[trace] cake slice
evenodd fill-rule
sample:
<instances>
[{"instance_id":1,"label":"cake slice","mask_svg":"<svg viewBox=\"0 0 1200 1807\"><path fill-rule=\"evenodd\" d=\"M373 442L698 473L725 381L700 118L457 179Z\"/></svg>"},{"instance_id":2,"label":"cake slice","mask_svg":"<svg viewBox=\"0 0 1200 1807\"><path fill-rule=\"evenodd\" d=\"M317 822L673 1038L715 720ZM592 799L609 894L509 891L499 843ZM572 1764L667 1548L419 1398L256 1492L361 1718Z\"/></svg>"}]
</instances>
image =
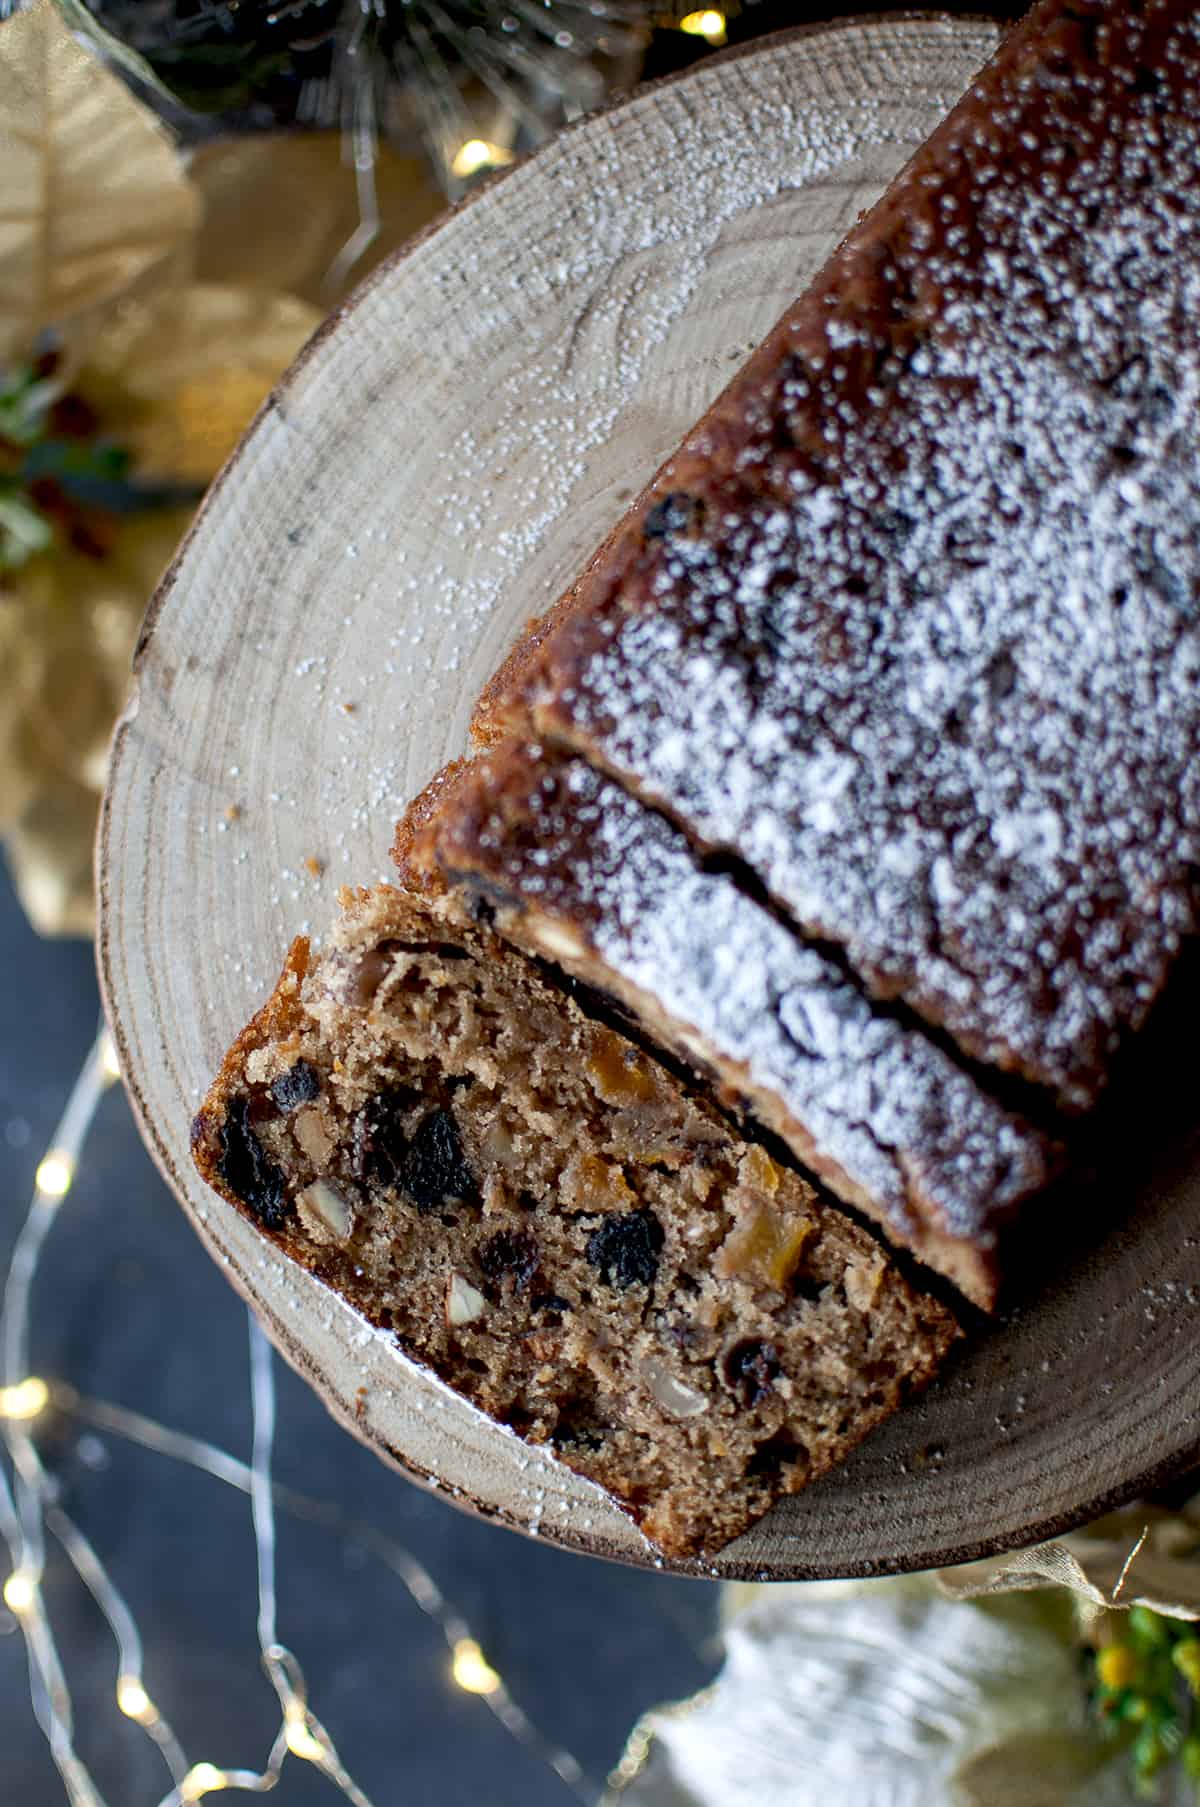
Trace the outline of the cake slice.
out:
<instances>
[{"instance_id":1,"label":"cake slice","mask_svg":"<svg viewBox=\"0 0 1200 1807\"><path fill-rule=\"evenodd\" d=\"M1200 46L1194 0L1041 0L619 524L572 591L525 637L486 694L475 726L484 742L513 730L574 748L672 816L696 844L742 864L805 934L834 945L871 990L945 1027L972 1056L1023 1076L1072 1109L1095 1102L1120 1043L1142 1023L1200 909Z\"/></svg>"},{"instance_id":2,"label":"cake slice","mask_svg":"<svg viewBox=\"0 0 1200 1807\"><path fill-rule=\"evenodd\" d=\"M298 940L272 997L233 1045L193 1128L194 1154L202 1176L289 1256L305 1265L474 1405L607 1490L667 1555L711 1554L748 1527L778 1498L825 1472L932 1375L958 1332L952 1312L909 1282L871 1236L733 1128L698 1092L620 1033L600 1006L505 944L454 897L385 888L343 895L341 916L320 959Z\"/></svg>"},{"instance_id":3,"label":"cake slice","mask_svg":"<svg viewBox=\"0 0 1200 1807\"><path fill-rule=\"evenodd\" d=\"M500 934L616 1000L646 1034L703 1073L728 1109L754 1118L782 1138L806 1167L985 1309L995 1302L1002 1231L1023 1199L1042 1188L1056 1164L1054 1146L1029 1121L1007 1110L926 1035L880 1009L828 954L805 944L721 870L705 866L676 828L580 759L512 741L442 774L401 820L394 850L405 883L459 886L467 897L482 897Z\"/></svg>"}]
</instances>

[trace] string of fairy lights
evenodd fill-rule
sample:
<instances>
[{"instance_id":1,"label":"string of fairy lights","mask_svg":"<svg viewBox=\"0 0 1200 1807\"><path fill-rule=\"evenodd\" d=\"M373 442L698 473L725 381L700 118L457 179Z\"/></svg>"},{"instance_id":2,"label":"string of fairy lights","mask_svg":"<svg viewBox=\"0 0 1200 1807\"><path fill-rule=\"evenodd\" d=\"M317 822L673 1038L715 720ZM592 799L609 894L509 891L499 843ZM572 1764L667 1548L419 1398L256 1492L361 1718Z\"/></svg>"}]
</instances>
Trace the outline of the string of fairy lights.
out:
<instances>
[{"instance_id":1,"label":"string of fairy lights","mask_svg":"<svg viewBox=\"0 0 1200 1807\"><path fill-rule=\"evenodd\" d=\"M8 1463L0 1462L0 1528L12 1565L0 1591L23 1636L28 1660L31 1704L72 1807L108 1807L76 1745L74 1705L43 1589L49 1539L56 1543L106 1621L115 1649L113 1704L155 1745L172 1783L156 1807L184 1807L225 1790L261 1794L275 1789L288 1757L313 1766L355 1807L375 1807L343 1763L332 1737L310 1704L302 1664L279 1637L275 1518L277 1508L341 1531L385 1564L446 1639L449 1679L460 1689L479 1698L517 1741L548 1766L579 1801L595 1803L597 1791L572 1755L545 1740L512 1696L465 1621L416 1558L392 1538L347 1516L337 1505L281 1486L272 1477L276 1397L272 1349L255 1319L249 1316L252 1455L248 1464L212 1444L32 1371L30 1359L33 1290L54 1225L73 1186L96 1110L120 1072L111 1039L102 1027L78 1075L48 1150L37 1167L33 1195L13 1250L0 1307L0 1433ZM97 1551L60 1501L60 1489L38 1446L37 1429L57 1414L204 1472L248 1496L257 1560L259 1661L277 1697L281 1719L262 1767L234 1768L189 1757L150 1690L136 1618Z\"/></svg>"},{"instance_id":2,"label":"string of fairy lights","mask_svg":"<svg viewBox=\"0 0 1200 1807\"><path fill-rule=\"evenodd\" d=\"M509 145L474 136L464 138L447 158L448 174L457 181L466 181L478 175L509 166L516 160L516 153ZM687 36L704 39L711 47L718 48L727 42L727 18L724 12L715 8L690 10L670 23ZM360 207L364 220L370 219L370 200L364 209L360 194ZM356 167L362 169L369 167L369 158L356 158ZM350 265L361 253L357 247L352 258L342 254Z\"/></svg>"},{"instance_id":3,"label":"string of fairy lights","mask_svg":"<svg viewBox=\"0 0 1200 1807\"><path fill-rule=\"evenodd\" d=\"M353 240L340 255L332 275L340 275L353 266L372 240L376 199L373 188L375 122L368 91L355 89L356 100L348 132L359 182L360 225ZM463 136L461 126L465 114L458 117L458 131L450 137L450 148L440 146L442 163L453 193L455 184L467 183L474 177L507 167L516 161L517 153L511 143L473 135ZM690 10L668 22L686 36L702 39L715 49L726 44L728 20L725 12L712 7Z\"/></svg>"}]
</instances>

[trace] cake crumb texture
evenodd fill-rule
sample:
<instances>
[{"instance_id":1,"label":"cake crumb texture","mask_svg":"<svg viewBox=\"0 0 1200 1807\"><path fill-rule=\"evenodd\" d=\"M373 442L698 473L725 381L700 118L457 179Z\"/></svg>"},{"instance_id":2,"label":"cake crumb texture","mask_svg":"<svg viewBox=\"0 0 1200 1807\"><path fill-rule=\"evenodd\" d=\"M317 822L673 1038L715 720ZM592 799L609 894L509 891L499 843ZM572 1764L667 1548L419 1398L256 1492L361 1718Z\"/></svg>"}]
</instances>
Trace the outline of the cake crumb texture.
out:
<instances>
[{"instance_id":1,"label":"cake crumb texture","mask_svg":"<svg viewBox=\"0 0 1200 1807\"><path fill-rule=\"evenodd\" d=\"M610 1025L597 1019L449 897L420 897L387 887L349 894L327 952L316 960L298 943L273 998L234 1045L194 1125L193 1148L202 1175L266 1234L477 1407L607 1490L667 1555L711 1554L754 1522L776 1499L823 1473L932 1375L959 1331L949 1310L912 1286L873 1239Z\"/></svg>"},{"instance_id":2,"label":"cake crumb texture","mask_svg":"<svg viewBox=\"0 0 1200 1807\"><path fill-rule=\"evenodd\" d=\"M535 744L509 741L438 776L398 824L394 853L405 882L458 885L487 899L502 935L617 999L656 1042L699 1069L730 1110L749 1114L785 1140L800 1163L882 1227L892 1244L907 1246L984 1309L995 1303L1002 1231L1016 1212L1058 1169L1060 1152L1051 1137L1001 1103L917 1025L879 1007L834 959L800 939L724 872L699 859L679 829L583 761Z\"/></svg>"}]
</instances>

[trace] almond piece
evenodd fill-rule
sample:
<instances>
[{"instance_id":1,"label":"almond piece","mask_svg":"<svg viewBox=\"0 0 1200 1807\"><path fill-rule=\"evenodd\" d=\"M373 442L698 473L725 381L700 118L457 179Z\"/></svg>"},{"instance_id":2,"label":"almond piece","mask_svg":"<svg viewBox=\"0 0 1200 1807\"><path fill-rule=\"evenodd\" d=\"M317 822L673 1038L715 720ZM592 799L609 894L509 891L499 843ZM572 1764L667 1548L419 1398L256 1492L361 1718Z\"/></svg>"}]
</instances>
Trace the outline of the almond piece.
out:
<instances>
[{"instance_id":1,"label":"almond piece","mask_svg":"<svg viewBox=\"0 0 1200 1807\"><path fill-rule=\"evenodd\" d=\"M313 1165L319 1169L328 1165L335 1144L326 1130L321 1109L316 1106L307 1106L297 1112L292 1124L292 1132L300 1149Z\"/></svg>"},{"instance_id":2,"label":"almond piece","mask_svg":"<svg viewBox=\"0 0 1200 1807\"><path fill-rule=\"evenodd\" d=\"M681 1380L660 1362L651 1357L643 1360L639 1366L641 1379L665 1413L676 1419L689 1419L704 1413L708 1408L708 1402L704 1395Z\"/></svg>"},{"instance_id":3,"label":"almond piece","mask_svg":"<svg viewBox=\"0 0 1200 1807\"><path fill-rule=\"evenodd\" d=\"M319 1240L344 1240L349 1236L352 1225L351 1209L338 1191L325 1179L315 1179L297 1195L297 1203L304 1226Z\"/></svg>"},{"instance_id":4,"label":"almond piece","mask_svg":"<svg viewBox=\"0 0 1200 1807\"><path fill-rule=\"evenodd\" d=\"M448 1278L445 1295L445 1316L447 1327L453 1329L472 1323L484 1315L488 1306L484 1295L457 1271L453 1271Z\"/></svg>"},{"instance_id":5,"label":"almond piece","mask_svg":"<svg viewBox=\"0 0 1200 1807\"><path fill-rule=\"evenodd\" d=\"M533 917L526 924L529 934L543 952L553 959L580 959L586 955L587 949L580 937L571 930L560 924L543 918Z\"/></svg>"}]
</instances>

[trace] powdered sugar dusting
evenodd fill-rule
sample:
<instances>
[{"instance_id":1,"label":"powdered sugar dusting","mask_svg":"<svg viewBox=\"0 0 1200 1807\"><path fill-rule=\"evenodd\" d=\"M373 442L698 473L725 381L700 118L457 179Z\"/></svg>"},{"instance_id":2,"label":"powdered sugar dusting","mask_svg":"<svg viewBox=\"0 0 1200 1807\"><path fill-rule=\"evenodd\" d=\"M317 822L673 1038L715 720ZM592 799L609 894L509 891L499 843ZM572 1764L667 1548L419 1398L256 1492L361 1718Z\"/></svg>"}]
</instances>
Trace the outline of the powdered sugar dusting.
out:
<instances>
[{"instance_id":1,"label":"powdered sugar dusting","mask_svg":"<svg viewBox=\"0 0 1200 1807\"><path fill-rule=\"evenodd\" d=\"M832 104L815 99L798 109L766 91L756 97L753 144L736 134L692 132L685 113L679 120L680 160L646 168L639 205L632 210L617 179L609 191L602 178L608 161L616 176L630 151L624 144L582 167L567 153L555 171L555 192L564 210L585 223L570 258L542 265L525 262L499 281L483 256L469 272L477 331L485 344L493 321L498 343L510 339L514 296L535 321L566 290L577 316L569 338L536 366L497 367L496 378L505 424L481 437L470 422L438 453L443 469L446 534L473 540L488 523L487 564L453 586L451 607L465 626L484 623L556 526L588 477L590 459L620 425L654 358L688 310L730 225L788 192L814 184L892 137L898 124L893 110L866 92ZM495 471L504 473L507 519L499 524L490 518ZM662 103L670 111L678 97L668 89Z\"/></svg>"},{"instance_id":2,"label":"powdered sugar dusting","mask_svg":"<svg viewBox=\"0 0 1200 1807\"><path fill-rule=\"evenodd\" d=\"M542 152L541 163L506 177L511 200L486 234L448 228L414 254L444 308L445 336L398 371L387 401L397 420L395 467L363 471L348 453L344 488L362 498L339 542L327 528L313 538L315 550L351 568L353 611L333 627L318 605L288 663L306 704L331 703L337 732L325 732L316 760L320 819L337 825L327 856L343 878L369 877L379 864L362 858L446 752L427 731L431 693L458 699L463 719L507 636L566 579L588 543L573 522L622 467L607 452L614 437L641 461L627 482L646 479L688 417L657 425L670 403L655 400L650 429L638 417L639 397L664 389L663 362L674 377L695 353L678 345L681 324L742 272L737 240L747 217L782 203L788 251L802 279L804 246L797 243L795 195L848 169L887 169L927 124L932 103L927 82L917 103L881 92L878 81L838 95L782 93L777 76L748 63L739 91L755 131L698 129L686 91L668 88L649 127L634 118L586 143L568 134ZM343 370L337 406L350 421L374 400ZM639 157L639 134L672 136L678 156ZM552 230L545 218L546 168L554 201L571 227ZM902 27L881 27L881 41L896 37L906 68L917 59ZM337 702L353 683L358 723L336 719ZM705 401L724 383L731 367L713 359ZM970 53L960 31L948 39L953 69ZM362 307L363 337L378 329L369 295ZM637 204L629 202L630 166L640 169ZM307 533L311 501L305 496L296 532ZM489 392L484 409L475 399L482 370ZM830 202L817 197L809 206L816 222ZM694 83L701 96L713 78L700 70ZM976 50L985 55L990 33L981 26ZM425 443L411 426L429 414Z\"/></svg>"},{"instance_id":3,"label":"powdered sugar dusting","mask_svg":"<svg viewBox=\"0 0 1200 1807\"><path fill-rule=\"evenodd\" d=\"M775 1096L815 1146L818 1166L836 1183L830 1162L851 1182L850 1195L877 1215L898 1239L920 1245L929 1225L984 1250L992 1248L996 1224L1046 1178L1045 1148L1036 1132L1008 1115L924 1035L880 1014L827 957L804 945L727 877L701 868L683 835L583 762L542 760L536 748L505 756L502 811L489 814L492 778L485 765L478 779L481 819L476 823L452 800L439 833L439 848L449 868L463 852L521 903L586 935L609 974L650 995L666 1018L702 1040L721 1063L745 1066L750 1085Z\"/></svg>"},{"instance_id":4,"label":"powdered sugar dusting","mask_svg":"<svg viewBox=\"0 0 1200 1807\"><path fill-rule=\"evenodd\" d=\"M844 258L830 295L797 310L790 338L680 457L670 483L695 510L687 525L644 537L617 597L554 639L536 720L582 745L676 815L700 841L737 852L806 929L840 942L865 978L948 1025L970 1050L1087 1103L1122 1032L1141 1021L1197 911L1200 828L1200 76L1196 15L1178 0L1147 7L1145 21L1108 1L1038 12L1048 40L1001 84L988 77L938 160L908 184L884 246L871 239Z\"/></svg>"}]
</instances>

